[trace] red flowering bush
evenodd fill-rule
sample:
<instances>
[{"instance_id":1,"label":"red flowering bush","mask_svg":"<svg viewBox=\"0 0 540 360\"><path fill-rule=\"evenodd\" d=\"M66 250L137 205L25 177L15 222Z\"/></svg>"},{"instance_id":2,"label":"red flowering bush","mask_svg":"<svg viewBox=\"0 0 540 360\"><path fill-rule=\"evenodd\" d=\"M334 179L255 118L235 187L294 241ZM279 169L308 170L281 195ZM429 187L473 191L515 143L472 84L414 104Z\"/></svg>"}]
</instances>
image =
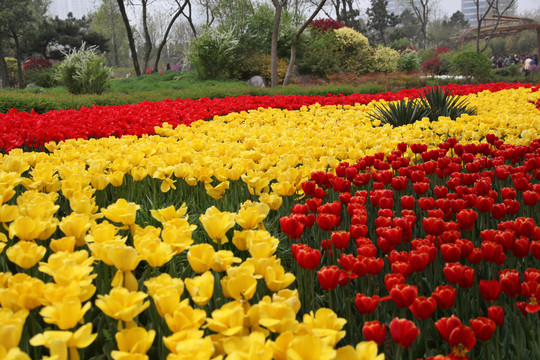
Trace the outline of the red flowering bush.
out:
<instances>
[{"instance_id":1,"label":"red flowering bush","mask_svg":"<svg viewBox=\"0 0 540 360\"><path fill-rule=\"evenodd\" d=\"M440 70L440 59L437 55L437 57L432 58L424 62L421 67L421 71L424 73L431 74L438 74Z\"/></svg>"},{"instance_id":2,"label":"red flowering bush","mask_svg":"<svg viewBox=\"0 0 540 360\"><path fill-rule=\"evenodd\" d=\"M52 66L51 60L40 57L38 58L34 58L30 59L23 63L23 70L26 71L39 71L45 69L46 69Z\"/></svg>"},{"instance_id":3,"label":"red flowering bush","mask_svg":"<svg viewBox=\"0 0 540 360\"><path fill-rule=\"evenodd\" d=\"M341 28L346 26L344 24L337 20L329 19L315 19L310 23L310 27L315 28L313 29L318 29L323 33L329 30L333 30Z\"/></svg>"}]
</instances>

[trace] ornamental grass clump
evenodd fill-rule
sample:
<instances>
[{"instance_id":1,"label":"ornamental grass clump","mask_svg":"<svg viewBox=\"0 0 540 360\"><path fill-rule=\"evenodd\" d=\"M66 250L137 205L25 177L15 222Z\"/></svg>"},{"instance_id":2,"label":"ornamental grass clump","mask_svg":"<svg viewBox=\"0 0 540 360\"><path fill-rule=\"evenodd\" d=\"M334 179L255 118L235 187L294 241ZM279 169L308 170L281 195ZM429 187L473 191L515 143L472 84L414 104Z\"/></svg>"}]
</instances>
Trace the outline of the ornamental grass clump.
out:
<instances>
[{"instance_id":1,"label":"ornamental grass clump","mask_svg":"<svg viewBox=\"0 0 540 360\"><path fill-rule=\"evenodd\" d=\"M389 124L395 127L411 124L424 118L429 118L430 121L435 121L442 117L448 117L454 120L464 114L471 115L476 115L476 110L467 106L469 103L467 99L458 95L453 95L453 89L440 86L438 87L428 87L421 91L419 99L404 99L396 102L392 102L385 104L375 105L375 109L373 113L369 113L368 117L373 120L377 120L383 124Z\"/></svg>"}]
</instances>

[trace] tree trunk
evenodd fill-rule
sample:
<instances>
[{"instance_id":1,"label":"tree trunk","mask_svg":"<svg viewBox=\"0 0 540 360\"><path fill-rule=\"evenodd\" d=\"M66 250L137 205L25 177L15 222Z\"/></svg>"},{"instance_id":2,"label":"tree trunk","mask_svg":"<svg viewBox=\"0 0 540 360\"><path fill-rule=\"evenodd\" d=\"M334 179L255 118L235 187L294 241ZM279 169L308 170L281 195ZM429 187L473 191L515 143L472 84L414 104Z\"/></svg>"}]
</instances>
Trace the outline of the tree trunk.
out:
<instances>
[{"instance_id":1,"label":"tree trunk","mask_svg":"<svg viewBox=\"0 0 540 360\"><path fill-rule=\"evenodd\" d=\"M18 37L17 33L14 31L12 31L12 36L14 40L15 47L15 51L17 63L18 81L18 89L22 89L24 85L23 82L23 75L21 61L22 56Z\"/></svg>"},{"instance_id":2,"label":"tree trunk","mask_svg":"<svg viewBox=\"0 0 540 360\"><path fill-rule=\"evenodd\" d=\"M7 65L5 61L3 49L2 44L0 44L0 79L2 80L0 86L1 84L0 88L5 88L10 87L11 84L10 84L8 72Z\"/></svg>"},{"instance_id":3,"label":"tree trunk","mask_svg":"<svg viewBox=\"0 0 540 360\"><path fill-rule=\"evenodd\" d=\"M197 33L192 18L192 13L191 2L189 1L187 1L188 10L188 14L185 14L183 11L182 13L188 22L193 33L194 37L197 37ZM214 20L212 15L212 22ZM207 25L210 26L211 23Z\"/></svg>"},{"instance_id":4,"label":"tree trunk","mask_svg":"<svg viewBox=\"0 0 540 360\"><path fill-rule=\"evenodd\" d=\"M140 66L138 60L136 48L134 39L130 24L127 15L123 0L117 0L124 24L125 24L126 30L127 35L131 53L133 63L135 72L137 76L140 76L141 74Z\"/></svg>"},{"instance_id":5,"label":"tree trunk","mask_svg":"<svg viewBox=\"0 0 540 360\"><path fill-rule=\"evenodd\" d=\"M173 24L183 11L189 1L190 0L186 0L184 3L178 10L174 15L170 22L169 23L165 33L161 42L158 47L154 67L154 71L157 72L158 70L158 66L162 50L166 44L168 36L169 33L172 28Z\"/></svg>"},{"instance_id":6,"label":"tree trunk","mask_svg":"<svg viewBox=\"0 0 540 360\"><path fill-rule=\"evenodd\" d=\"M283 83L284 86L288 85L290 80L295 63L296 59L296 50L297 42L303 32L315 17L320 11L325 4L326 0L321 0L318 6L309 18L304 22L295 35L292 42L291 47L291 52L289 64Z\"/></svg>"},{"instance_id":7,"label":"tree trunk","mask_svg":"<svg viewBox=\"0 0 540 360\"><path fill-rule=\"evenodd\" d=\"M276 10L274 18L273 27L271 46L271 87L274 87L278 85L277 58L277 50L279 31L280 21L282 9L285 4L287 0L279 1L281 0L272 0Z\"/></svg>"},{"instance_id":8,"label":"tree trunk","mask_svg":"<svg viewBox=\"0 0 540 360\"><path fill-rule=\"evenodd\" d=\"M148 27L147 18L147 6L148 0L142 0L142 14L143 30L145 42L144 44L143 65L145 71L149 66L148 64L153 46Z\"/></svg>"}]
</instances>

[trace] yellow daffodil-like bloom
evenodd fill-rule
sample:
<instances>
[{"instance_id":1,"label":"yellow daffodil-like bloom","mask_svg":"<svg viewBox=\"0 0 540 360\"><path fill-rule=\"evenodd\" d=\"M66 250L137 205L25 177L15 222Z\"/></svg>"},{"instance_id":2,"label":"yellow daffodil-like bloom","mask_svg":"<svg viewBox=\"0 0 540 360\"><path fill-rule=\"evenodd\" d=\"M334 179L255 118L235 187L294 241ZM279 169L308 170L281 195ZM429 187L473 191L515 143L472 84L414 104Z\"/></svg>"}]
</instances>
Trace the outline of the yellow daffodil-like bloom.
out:
<instances>
[{"instance_id":1,"label":"yellow daffodil-like bloom","mask_svg":"<svg viewBox=\"0 0 540 360\"><path fill-rule=\"evenodd\" d=\"M196 309L192 308L189 304L189 299L184 299L180 304L174 312L173 314L168 314L164 317L169 328L173 332L179 332L185 330L199 330L203 324L205 320L206 316L206 312L201 309Z\"/></svg>"},{"instance_id":2,"label":"yellow daffodil-like bloom","mask_svg":"<svg viewBox=\"0 0 540 360\"><path fill-rule=\"evenodd\" d=\"M115 204L110 205L106 208L100 210L106 218L114 222L129 226L134 224L136 217L136 213L140 206L134 203L127 202L125 199L118 199Z\"/></svg>"},{"instance_id":3,"label":"yellow daffodil-like bloom","mask_svg":"<svg viewBox=\"0 0 540 360\"><path fill-rule=\"evenodd\" d=\"M240 231L234 230L232 241L238 250L243 251L247 251L248 249L248 239L254 236L252 233L256 230L244 230Z\"/></svg>"},{"instance_id":4,"label":"yellow daffodil-like bloom","mask_svg":"<svg viewBox=\"0 0 540 360\"><path fill-rule=\"evenodd\" d=\"M86 286L81 286L81 283L77 281L73 281L67 285L60 285L52 282L50 283L46 283L43 289L43 301L42 301L44 305L51 306L55 303L59 303L63 301L67 297L72 295L78 298L79 302L83 302L89 299L95 293L95 288L93 288L94 291L88 293Z\"/></svg>"},{"instance_id":5,"label":"yellow daffodil-like bloom","mask_svg":"<svg viewBox=\"0 0 540 360\"><path fill-rule=\"evenodd\" d=\"M114 171L110 173L109 173L107 177L108 180L111 185L115 187L119 187L122 185L124 177L124 173L121 171Z\"/></svg>"},{"instance_id":6,"label":"yellow daffodil-like bloom","mask_svg":"<svg viewBox=\"0 0 540 360\"><path fill-rule=\"evenodd\" d=\"M209 183L205 183L205 187L207 194L213 198L213 199L218 200L222 198L226 190L229 189L229 181L224 181L226 182L221 182L221 183L214 187Z\"/></svg>"},{"instance_id":7,"label":"yellow daffodil-like bloom","mask_svg":"<svg viewBox=\"0 0 540 360\"><path fill-rule=\"evenodd\" d=\"M264 277L266 270L268 267L272 267L275 262L277 261L277 258L274 254L274 256L263 258L247 258L244 262L244 264L249 264L249 266L253 266L254 270L254 274L260 276L260 277Z\"/></svg>"},{"instance_id":8,"label":"yellow daffodil-like bloom","mask_svg":"<svg viewBox=\"0 0 540 360\"><path fill-rule=\"evenodd\" d=\"M117 246L108 248L107 250L109 258L115 267L118 269L111 283L113 287L122 286L131 291L136 291L138 288L137 280L132 272L136 268L140 261L141 257L134 247L122 245L124 246Z\"/></svg>"},{"instance_id":9,"label":"yellow daffodil-like bloom","mask_svg":"<svg viewBox=\"0 0 540 360\"><path fill-rule=\"evenodd\" d=\"M276 194L274 194L264 193L259 196L259 201L266 204L270 207L271 210L278 210L281 206L283 201L282 197Z\"/></svg>"},{"instance_id":10,"label":"yellow daffodil-like bloom","mask_svg":"<svg viewBox=\"0 0 540 360\"><path fill-rule=\"evenodd\" d=\"M215 251L211 244L198 244L190 247L187 254L187 258L190 265L194 272L201 274L207 271L212 267L215 256Z\"/></svg>"},{"instance_id":11,"label":"yellow daffodil-like bloom","mask_svg":"<svg viewBox=\"0 0 540 360\"><path fill-rule=\"evenodd\" d=\"M298 326L295 310L289 306L286 302L273 302L269 296L265 296L259 303L250 308L247 314L251 326L261 325L270 331L276 333L282 333L288 331L294 332Z\"/></svg>"},{"instance_id":12,"label":"yellow daffodil-like bloom","mask_svg":"<svg viewBox=\"0 0 540 360\"><path fill-rule=\"evenodd\" d=\"M95 202L95 198L93 198L92 193L88 193L80 191L75 193L70 197L69 196L69 201L70 207L74 212L82 214L95 215L98 210L98 207Z\"/></svg>"},{"instance_id":13,"label":"yellow daffodil-like bloom","mask_svg":"<svg viewBox=\"0 0 540 360\"><path fill-rule=\"evenodd\" d=\"M184 279L186 288L195 304L202 307L207 304L212 297L214 289L214 277L210 271L206 271L206 272L199 276L192 278L188 278Z\"/></svg>"},{"instance_id":14,"label":"yellow daffodil-like bloom","mask_svg":"<svg viewBox=\"0 0 540 360\"><path fill-rule=\"evenodd\" d=\"M95 303L98 308L99 308L108 316L119 321L130 322L150 305L149 301L144 302L144 300L147 296L147 294L140 292L131 292L124 288L120 287L112 288L108 295L98 295L98 298Z\"/></svg>"},{"instance_id":15,"label":"yellow daffodil-like bloom","mask_svg":"<svg viewBox=\"0 0 540 360\"><path fill-rule=\"evenodd\" d=\"M356 349L349 345L337 349L337 353L336 360L384 360L386 355L382 354L378 354L378 348L377 344L373 341L364 341L357 344Z\"/></svg>"},{"instance_id":16,"label":"yellow daffodil-like bloom","mask_svg":"<svg viewBox=\"0 0 540 360\"><path fill-rule=\"evenodd\" d=\"M38 218L34 218L26 216L18 216L9 226L9 234L10 238L17 236L20 240L25 241L32 241L37 239L47 230L48 222Z\"/></svg>"},{"instance_id":17,"label":"yellow daffodil-like bloom","mask_svg":"<svg viewBox=\"0 0 540 360\"><path fill-rule=\"evenodd\" d=\"M148 174L148 170L145 168L140 166L136 166L131 169L130 174L133 178L136 181L140 181L144 179Z\"/></svg>"},{"instance_id":18,"label":"yellow daffodil-like bloom","mask_svg":"<svg viewBox=\"0 0 540 360\"><path fill-rule=\"evenodd\" d=\"M184 284L181 278L172 278L168 273L163 273L156 277L153 277L145 281L144 284L147 288L147 292L150 296L154 296L160 289L169 287L174 289L178 294L180 298L184 290Z\"/></svg>"},{"instance_id":19,"label":"yellow daffodil-like bloom","mask_svg":"<svg viewBox=\"0 0 540 360\"><path fill-rule=\"evenodd\" d=\"M151 226L146 226L146 231L140 230L136 231L133 241L135 248L140 255L142 259L146 261L151 267L160 267L172 259L175 254L170 244L162 242L159 236L160 232L160 228L155 228Z\"/></svg>"},{"instance_id":20,"label":"yellow daffodil-like bloom","mask_svg":"<svg viewBox=\"0 0 540 360\"><path fill-rule=\"evenodd\" d=\"M257 280L258 276L255 276L254 271L255 271L254 267L242 264L240 267L230 267L227 271L227 275L221 279L221 283L224 296L232 299L248 301L252 298L255 293L257 285Z\"/></svg>"},{"instance_id":21,"label":"yellow daffodil-like bloom","mask_svg":"<svg viewBox=\"0 0 540 360\"><path fill-rule=\"evenodd\" d=\"M295 336L291 331L285 331L278 336L275 341L271 343L273 351L274 359L277 360L287 360L287 350L291 341L292 341Z\"/></svg>"},{"instance_id":22,"label":"yellow daffodil-like bloom","mask_svg":"<svg viewBox=\"0 0 540 360\"><path fill-rule=\"evenodd\" d=\"M273 352L269 341L266 341L265 335L260 332L254 332L246 336L241 337L237 336L232 337L224 341L224 349L227 354L227 359L238 360L256 359L267 360L271 360L273 357Z\"/></svg>"},{"instance_id":23,"label":"yellow daffodil-like bloom","mask_svg":"<svg viewBox=\"0 0 540 360\"><path fill-rule=\"evenodd\" d=\"M237 214L236 221L243 229L248 230L256 228L266 217L270 211L270 207L265 203L255 202L248 200L242 204L240 209Z\"/></svg>"},{"instance_id":24,"label":"yellow daffodil-like bloom","mask_svg":"<svg viewBox=\"0 0 540 360\"><path fill-rule=\"evenodd\" d=\"M331 360L336 358L336 351L325 343L319 337L312 335L300 335L294 337L289 344L286 354L288 360L306 360L327 359Z\"/></svg>"},{"instance_id":25,"label":"yellow daffodil-like bloom","mask_svg":"<svg viewBox=\"0 0 540 360\"><path fill-rule=\"evenodd\" d=\"M235 257L233 252L229 250L220 250L216 252L215 251L213 263L211 269L217 272L223 272L227 270L233 263L240 263L242 259Z\"/></svg>"},{"instance_id":26,"label":"yellow daffodil-like bloom","mask_svg":"<svg viewBox=\"0 0 540 360\"><path fill-rule=\"evenodd\" d=\"M16 219L19 215L18 207L15 205L11 205L5 204L0 206L0 222L3 223L7 223L12 221Z\"/></svg>"},{"instance_id":27,"label":"yellow daffodil-like bloom","mask_svg":"<svg viewBox=\"0 0 540 360\"><path fill-rule=\"evenodd\" d=\"M24 273L12 275L7 282L7 287L0 289L0 303L3 308L11 309L13 311L18 311L22 309L31 310L42 305L42 301L44 284L41 280L31 277Z\"/></svg>"},{"instance_id":28,"label":"yellow daffodil-like bloom","mask_svg":"<svg viewBox=\"0 0 540 360\"><path fill-rule=\"evenodd\" d=\"M284 289L290 285L295 280L295 276L291 273L285 273L285 270L281 264L281 259L279 259L271 266L267 267L264 276L266 284L269 290L276 292L280 290Z\"/></svg>"},{"instance_id":29,"label":"yellow daffodil-like bloom","mask_svg":"<svg viewBox=\"0 0 540 360\"><path fill-rule=\"evenodd\" d=\"M274 193L280 196L289 196L293 195L296 191L296 189L295 185L294 185L289 182L281 182L277 183L273 183L271 187Z\"/></svg>"},{"instance_id":30,"label":"yellow daffodil-like bloom","mask_svg":"<svg viewBox=\"0 0 540 360\"><path fill-rule=\"evenodd\" d=\"M166 193L171 189L176 190L176 186L174 185L176 181L168 177L165 177L162 181L160 188L161 192Z\"/></svg>"},{"instance_id":31,"label":"yellow daffodil-like bloom","mask_svg":"<svg viewBox=\"0 0 540 360\"><path fill-rule=\"evenodd\" d=\"M214 347L211 338L206 337L199 339L187 339L176 343L176 346L173 352L167 356L167 360L189 360L194 359L207 360L214 359L212 356L214 352ZM219 360L222 358L215 358L215 360Z\"/></svg>"},{"instance_id":32,"label":"yellow daffodil-like bloom","mask_svg":"<svg viewBox=\"0 0 540 360\"><path fill-rule=\"evenodd\" d=\"M0 308L0 345L7 351L11 350L10 349L18 347L21 337L24 325L27 317L29 313L27 310L20 310L16 312L6 308Z\"/></svg>"},{"instance_id":33,"label":"yellow daffodil-like bloom","mask_svg":"<svg viewBox=\"0 0 540 360\"><path fill-rule=\"evenodd\" d=\"M85 314L91 308L91 304L89 301L83 306L77 295L68 295L59 302L54 302L52 305L43 307L40 311L40 314L45 322L50 324L54 324L62 330L67 330L76 326L78 322L82 320Z\"/></svg>"},{"instance_id":34,"label":"yellow daffodil-like bloom","mask_svg":"<svg viewBox=\"0 0 540 360\"><path fill-rule=\"evenodd\" d=\"M115 334L115 338L118 346L118 351L114 350L111 353L111 357L115 360L127 360L131 359L144 360L148 359L147 352L152 345L156 334L154 330L147 331L146 329L139 327L132 327L134 328L125 329Z\"/></svg>"},{"instance_id":35,"label":"yellow daffodil-like bloom","mask_svg":"<svg viewBox=\"0 0 540 360\"><path fill-rule=\"evenodd\" d=\"M181 207L177 209L172 205L166 208L160 209L151 209L150 212L153 218L154 218L163 224L174 219L183 218L187 213L187 208L184 202Z\"/></svg>"},{"instance_id":36,"label":"yellow daffodil-like bloom","mask_svg":"<svg viewBox=\"0 0 540 360\"><path fill-rule=\"evenodd\" d=\"M95 173L91 175L90 182L93 188L100 191L106 188L109 184L109 177L107 174L103 173Z\"/></svg>"},{"instance_id":37,"label":"yellow daffodil-like bloom","mask_svg":"<svg viewBox=\"0 0 540 360\"><path fill-rule=\"evenodd\" d=\"M180 296L177 290L171 287L159 288L152 296L151 296L156 306L158 312L160 316L164 317L173 313L180 305Z\"/></svg>"},{"instance_id":38,"label":"yellow daffodil-like bloom","mask_svg":"<svg viewBox=\"0 0 540 360\"><path fill-rule=\"evenodd\" d=\"M345 336L345 331L342 330L347 321L342 318L338 318L337 314L333 310L326 308L319 308L314 315L312 310L309 314L304 314L303 321L296 333L305 334L312 334L321 338L326 343L333 347Z\"/></svg>"},{"instance_id":39,"label":"yellow daffodil-like bloom","mask_svg":"<svg viewBox=\"0 0 540 360\"><path fill-rule=\"evenodd\" d=\"M24 352L17 347L12 348L8 350L4 348L0 345L0 357L1 359L10 360L31 360L31 358Z\"/></svg>"},{"instance_id":40,"label":"yellow daffodil-like bloom","mask_svg":"<svg viewBox=\"0 0 540 360\"><path fill-rule=\"evenodd\" d=\"M238 301L233 301L224 305L219 309L213 310L211 318L207 318L207 327L211 330L225 336L246 335L247 328L245 328L244 323L245 313L243 304Z\"/></svg>"},{"instance_id":41,"label":"yellow daffodil-like bloom","mask_svg":"<svg viewBox=\"0 0 540 360\"><path fill-rule=\"evenodd\" d=\"M218 210L214 205L206 210L205 214L200 216L199 219L209 237L214 241L220 243L226 243L228 240L226 236L227 231L232 228L235 224L235 214L228 212L222 212Z\"/></svg>"},{"instance_id":42,"label":"yellow daffodil-like bloom","mask_svg":"<svg viewBox=\"0 0 540 360\"><path fill-rule=\"evenodd\" d=\"M285 303L288 306L292 308L295 314L297 314L301 307L301 303L299 297L298 290L294 289L294 290L285 289L277 292L272 295L272 300L274 303L281 302Z\"/></svg>"},{"instance_id":43,"label":"yellow daffodil-like bloom","mask_svg":"<svg viewBox=\"0 0 540 360\"><path fill-rule=\"evenodd\" d=\"M173 250L177 255L189 248L193 242L192 235L193 231L198 227L189 223L187 219L183 218L177 218L169 220L163 224L163 230L161 235L163 242L171 245Z\"/></svg>"},{"instance_id":44,"label":"yellow daffodil-like bloom","mask_svg":"<svg viewBox=\"0 0 540 360\"><path fill-rule=\"evenodd\" d=\"M27 216L36 219L51 219L59 208L55 203L58 198L58 193L51 193L47 194L35 191L26 191L17 198L17 204L19 208L19 214L22 216Z\"/></svg>"},{"instance_id":45,"label":"yellow daffodil-like bloom","mask_svg":"<svg viewBox=\"0 0 540 360\"><path fill-rule=\"evenodd\" d=\"M74 332L66 331L45 331L44 333L36 335L29 340L31 346L44 346L50 349L50 358L60 360L79 359L79 355L77 349L86 348L94 341L98 334L92 334L92 322L84 325Z\"/></svg>"},{"instance_id":46,"label":"yellow daffodil-like bloom","mask_svg":"<svg viewBox=\"0 0 540 360\"><path fill-rule=\"evenodd\" d=\"M60 230L67 236L73 236L76 240L77 246L81 246L85 245L84 238L91 225L91 220L89 214L81 214L73 213L63 218L59 225Z\"/></svg>"},{"instance_id":47,"label":"yellow daffodil-like bloom","mask_svg":"<svg viewBox=\"0 0 540 360\"><path fill-rule=\"evenodd\" d=\"M275 252L279 243L279 240L271 235L268 231L264 230L258 230L250 234L254 235L248 239L248 249L250 254L255 258L266 258L272 256Z\"/></svg>"},{"instance_id":48,"label":"yellow daffodil-like bloom","mask_svg":"<svg viewBox=\"0 0 540 360\"><path fill-rule=\"evenodd\" d=\"M47 249L43 246L38 245L32 241L20 241L10 247L6 250L6 254L9 260L13 263L24 269L28 269L34 266L44 257Z\"/></svg>"}]
</instances>

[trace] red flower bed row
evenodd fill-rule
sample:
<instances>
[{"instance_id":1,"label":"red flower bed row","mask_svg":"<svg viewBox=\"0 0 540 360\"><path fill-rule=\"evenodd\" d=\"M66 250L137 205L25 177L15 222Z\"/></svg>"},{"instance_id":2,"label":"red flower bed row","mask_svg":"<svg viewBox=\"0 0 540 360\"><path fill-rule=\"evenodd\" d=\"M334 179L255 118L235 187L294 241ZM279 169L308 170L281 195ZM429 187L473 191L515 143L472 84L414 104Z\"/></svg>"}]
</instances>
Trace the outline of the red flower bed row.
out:
<instances>
[{"instance_id":1,"label":"red flower bed row","mask_svg":"<svg viewBox=\"0 0 540 360\"><path fill-rule=\"evenodd\" d=\"M529 349L532 357L540 355L534 325L539 313L540 285L540 138L526 146L506 145L494 135L487 134L488 143L461 145L453 137L440 145L438 150L426 151L425 145L401 143L396 151L389 154L380 153L362 158L356 164L340 163L335 173L315 172L302 186L306 196L306 201L291 208L292 214L280 219L281 228L291 241L291 253L297 265L297 278L303 302L314 302L312 294L328 292L327 303L355 329L362 328L362 338L384 344L388 327L394 344L393 358L398 358L400 349L410 347L415 359L434 352L445 352L453 359L478 358L487 351L506 352L501 358L511 358L516 348ZM421 161L414 165L401 155L409 146ZM525 326L533 329L522 329L523 336L514 329ZM312 284L317 269L318 287ZM490 340L497 331L497 341Z\"/></svg>"},{"instance_id":2,"label":"red flower bed row","mask_svg":"<svg viewBox=\"0 0 540 360\"><path fill-rule=\"evenodd\" d=\"M374 100L384 99L390 101L417 97L421 89L407 89L394 93L388 92L371 95L367 94L316 96L291 95L261 96L246 96L217 99L202 98L197 100L181 99L156 102L145 102L131 105L84 108L80 110L71 110L51 111L44 114L17 112L16 108L0 116L0 149L7 152L12 149L26 146L39 148L46 142L81 138L86 139L112 136L154 134L154 126L160 126L165 122L175 126L182 124L188 125L195 121L209 119L216 115L224 115L232 112L245 111L265 107L281 108L291 110L317 103L324 105L339 105L366 104ZM479 85L453 85L455 93L464 95L489 90L493 92L508 89L533 86L529 84L512 83L492 83Z\"/></svg>"}]
</instances>

